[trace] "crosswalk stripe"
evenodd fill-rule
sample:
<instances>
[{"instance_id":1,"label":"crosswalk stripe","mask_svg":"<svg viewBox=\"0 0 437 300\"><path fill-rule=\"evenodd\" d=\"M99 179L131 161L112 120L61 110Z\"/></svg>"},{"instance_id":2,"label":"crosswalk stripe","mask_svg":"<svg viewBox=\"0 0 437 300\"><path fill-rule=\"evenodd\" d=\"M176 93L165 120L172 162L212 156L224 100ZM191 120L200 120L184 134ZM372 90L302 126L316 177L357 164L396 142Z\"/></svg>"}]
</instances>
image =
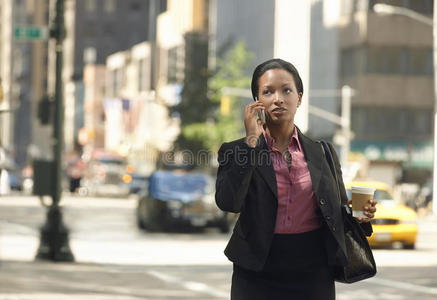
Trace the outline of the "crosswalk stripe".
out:
<instances>
[{"instance_id":1,"label":"crosswalk stripe","mask_svg":"<svg viewBox=\"0 0 437 300\"><path fill-rule=\"evenodd\" d=\"M417 292L428 294L437 295L437 288L423 286L410 283L392 280L379 278L372 278L367 280L367 282L371 282L373 284L391 287Z\"/></svg>"},{"instance_id":2,"label":"crosswalk stripe","mask_svg":"<svg viewBox=\"0 0 437 300\"><path fill-rule=\"evenodd\" d=\"M224 291L205 284L200 282L184 281L180 278L169 275L161 272L155 271L148 271L147 273L159 279L168 283L177 284L189 290L197 292L201 292L214 297L228 299L229 297L229 292Z\"/></svg>"}]
</instances>

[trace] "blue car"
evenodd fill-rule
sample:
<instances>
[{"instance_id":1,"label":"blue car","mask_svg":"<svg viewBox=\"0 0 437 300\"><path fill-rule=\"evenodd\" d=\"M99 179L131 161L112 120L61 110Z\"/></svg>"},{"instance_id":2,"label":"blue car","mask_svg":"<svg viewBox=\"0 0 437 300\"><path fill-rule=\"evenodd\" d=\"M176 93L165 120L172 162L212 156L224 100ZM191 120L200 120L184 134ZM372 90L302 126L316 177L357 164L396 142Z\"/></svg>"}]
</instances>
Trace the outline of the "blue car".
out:
<instances>
[{"instance_id":1,"label":"blue car","mask_svg":"<svg viewBox=\"0 0 437 300\"><path fill-rule=\"evenodd\" d=\"M137 209L137 219L139 227L150 231L180 229L187 227L203 228L208 227L217 227L223 232L228 232L230 228L231 219L228 215L217 208L215 201L215 178L206 174L201 173L176 170L169 171L165 170L154 171L150 177L148 188L141 193Z\"/></svg>"}]
</instances>

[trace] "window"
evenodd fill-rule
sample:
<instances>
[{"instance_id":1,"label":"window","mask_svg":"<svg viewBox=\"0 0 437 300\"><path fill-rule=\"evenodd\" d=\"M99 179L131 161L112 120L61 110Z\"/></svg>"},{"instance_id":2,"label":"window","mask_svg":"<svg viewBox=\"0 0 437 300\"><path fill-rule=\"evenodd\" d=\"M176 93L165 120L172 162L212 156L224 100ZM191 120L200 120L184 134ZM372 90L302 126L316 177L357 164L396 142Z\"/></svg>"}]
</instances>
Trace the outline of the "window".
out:
<instances>
[{"instance_id":1,"label":"window","mask_svg":"<svg viewBox=\"0 0 437 300\"><path fill-rule=\"evenodd\" d=\"M123 86L123 72L122 68L117 68L112 71L112 84L111 82L112 90L112 96L117 96L120 92Z\"/></svg>"},{"instance_id":2,"label":"window","mask_svg":"<svg viewBox=\"0 0 437 300\"><path fill-rule=\"evenodd\" d=\"M167 1L165 0L159 0L158 3L158 9L159 7L158 11L159 13L163 12L167 10Z\"/></svg>"},{"instance_id":3,"label":"window","mask_svg":"<svg viewBox=\"0 0 437 300\"><path fill-rule=\"evenodd\" d=\"M400 74L403 73L404 67L404 58L403 60L404 51L399 47L369 47L367 50L367 72L370 73Z\"/></svg>"},{"instance_id":4,"label":"window","mask_svg":"<svg viewBox=\"0 0 437 300\"><path fill-rule=\"evenodd\" d=\"M341 72L343 77L348 76L352 76L356 74L357 74L356 66L355 61L356 53L356 49L346 49L342 51L341 64Z\"/></svg>"},{"instance_id":5,"label":"window","mask_svg":"<svg viewBox=\"0 0 437 300\"><path fill-rule=\"evenodd\" d=\"M97 0L86 0L85 2L84 0L85 6L85 10L88 12L95 12L97 7Z\"/></svg>"},{"instance_id":6,"label":"window","mask_svg":"<svg viewBox=\"0 0 437 300\"><path fill-rule=\"evenodd\" d=\"M175 47L168 50L168 82L171 83L177 82L177 47Z\"/></svg>"},{"instance_id":7,"label":"window","mask_svg":"<svg viewBox=\"0 0 437 300\"><path fill-rule=\"evenodd\" d=\"M145 59L140 59L138 62L138 91L145 91L146 89L146 82L145 82L147 79L145 75Z\"/></svg>"},{"instance_id":8,"label":"window","mask_svg":"<svg viewBox=\"0 0 437 300\"><path fill-rule=\"evenodd\" d=\"M354 107L352 111L352 129L355 133L358 139L377 139L381 138L394 139L422 139L432 136L432 122L433 114L432 110L426 109L418 109L402 107ZM382 133L381 128L385 128Z\"/></svg>"},{"instance_id":9,"label":"window","mask_svg":"<svg viewBox=\"0 0 437 300\"><path fill-rule=\"evenodd\" d=\"M364 73L379 74L421 76L433 76L433 60L432 49L428 48L415 48L393 47L364 47L360 48L343 49L341 53L341 73L343 77L352 76Z\"/></svg>"},{"instance_id":10,"label":"window","mask_svg":"<svg viewBox=\"0 0 437 300\"><path fill-rule=\"evenodd\" d=\"M103 5L105 6L103 7L105 12L109 13L113 13L116 9L116 0L104 0Z\"/></svg>"},{"instance_id":11,"label":"window","mask_svg":"<svg viewBox=\"0 0 437 300\"><path fill-rule=\"evenodd\" d=\"M350 48L342 50L341 59L341 73L343 77L350 76L354 76L363 73L363 65L365 64L366 54L363 48Z\"/></svg>"},{"instance_id":12,"label":"window","mask_svg":"<svg viewBox=\"0 0 437 300\"><path fill-rule=\"evenodd\" d=\"M430 15L434 14L433 13L433 0L370 0L369 3L369 10L373 10L373 5L379 3L408 8L413 10L419 13Z\"/></svg>"},{"instance_id":13,"label":"window","mask_svg":"<svg viewBox=\"0 0 437 300\"><path fill-rule=\"evenodd\" d=\"M408 54L408 74L415 75L426 75L433 76L433 71L432 50L430 49L419 48L417 49L409 49Z\"/></svg>"},{"instance_id":14,"label":"window","mask_svg":"<svg viewBox=\"0 0 437 300\"><path fill-rule=\"evenodd\" d=\"M140 12L142 8L141 5L141 4L138 0L134 0L130 3L130 7L132 11L136 12Z\"/></svg>"},{"instance_id":15,"label":"window","mask_svg":"<svg viewBox=\"0 0 437 300\"><path fill-rule=\"evenodd\" d=\"M416 112L413 116L412 129L412 133L419 136L424 135L428 135L432 132L433 128L432 129L433 123L433 115L432 111L428 110L421 110Z\"/></svg>"},{"instance_id":16,"label":"window","mask_svg":"<svg viewBox=\"0 0 437 300\"><path fill-rule=\"evenodd\" d=\"M94 38L97 34L97 25L93 22L87 22L83 28L83 36L86 38Z\"/></svg>"},{"instance_id":17,"label":"window","mask_svg":"<svg viewBox=\"0 0 437 300\"><path fill-rule=\"evenodd\" d=\"M110 37L114 37L116 33L115 30L115 25L111 23L108 23L104 25L103 30L105 36Z\"/></svg>"},{"instance_id":18,"label":"window","mask_svg":"<svg viewBox=\"0 0 437 300\"><path fill-rule=\"evenodd\" d=\"M408 8L409 8L419 13L430 15L434 14L433 13L433 0L409 0L409 3Z\"/></svg>"}]
</instances>

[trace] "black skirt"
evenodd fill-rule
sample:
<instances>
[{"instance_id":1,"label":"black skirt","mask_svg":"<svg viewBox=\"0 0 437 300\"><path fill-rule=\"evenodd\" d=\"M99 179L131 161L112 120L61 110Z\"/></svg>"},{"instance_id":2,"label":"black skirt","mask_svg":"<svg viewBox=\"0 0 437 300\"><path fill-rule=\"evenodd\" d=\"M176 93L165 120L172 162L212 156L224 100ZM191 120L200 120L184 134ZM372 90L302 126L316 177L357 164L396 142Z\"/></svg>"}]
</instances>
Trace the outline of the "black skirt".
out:
<instances>
[{"instance_id":1,"label":"black skirt","mask_svg":"<svg viewBox=\"0 0 437 300\"><path fill-rule=\"evenodd\" d=\"M263 270L259 272L245 269L235 264L232 279L231 296L231 300L301 300L335 300L335 284L331 268L327 265L327 258L322 235L323 230L319 229L314 231L298 234L275 234L272 243L269 255Z\"/></svg>"}]
</instances>

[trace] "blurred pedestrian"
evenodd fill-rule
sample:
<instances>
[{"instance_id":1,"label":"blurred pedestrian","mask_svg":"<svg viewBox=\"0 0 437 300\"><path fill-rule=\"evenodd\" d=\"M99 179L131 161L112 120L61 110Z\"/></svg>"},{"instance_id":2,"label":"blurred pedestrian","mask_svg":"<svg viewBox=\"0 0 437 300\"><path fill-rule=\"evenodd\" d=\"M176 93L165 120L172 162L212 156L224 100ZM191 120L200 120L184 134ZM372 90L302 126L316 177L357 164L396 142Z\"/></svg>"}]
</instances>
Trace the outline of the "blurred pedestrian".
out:
<instances>
[{"instance_id":1,"label":"blurred pedestrian","mask_svg":"<svg viewBox=\"0 0 437 300\"><path fill-rule=\"evenodd\" d=\"M271 59L257 66L253 74L251 88L255 102L246 106L244 117L246 137L222 145L218 153L219 163L216 186L216 203L222 210L240 214L225 252L234 265L232 280L231 300L251 299L281 299L330 300L335 298L334 271L346 263L341 205L348 202L337 157L333 150L340 182L341 204L336 195L336 185L320 144L302 134L294 124L294 116L302 101L303 87L299 73L293 65L280 59ZM368 236L373 232L369 221L375 214L375 202L371 201L365 209L366 219L359 219L361 226Z\"/></svg>"},{"instance_id":2,"label":"blurred pedestrian","mask_svg":"<svg viewBox=\"0 0 437 300\"><path fill-rule=\"evenodd\" d=\"M74 151L68 155L67 160L67 167L66 172L68 177L69 183L69 189L70 193L75 193L80 187L83 174L86 165L79 154L75 151Z\"/></svg>"}]
</instances>

